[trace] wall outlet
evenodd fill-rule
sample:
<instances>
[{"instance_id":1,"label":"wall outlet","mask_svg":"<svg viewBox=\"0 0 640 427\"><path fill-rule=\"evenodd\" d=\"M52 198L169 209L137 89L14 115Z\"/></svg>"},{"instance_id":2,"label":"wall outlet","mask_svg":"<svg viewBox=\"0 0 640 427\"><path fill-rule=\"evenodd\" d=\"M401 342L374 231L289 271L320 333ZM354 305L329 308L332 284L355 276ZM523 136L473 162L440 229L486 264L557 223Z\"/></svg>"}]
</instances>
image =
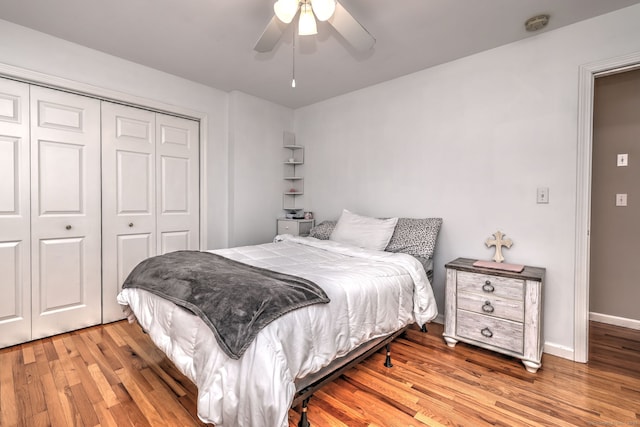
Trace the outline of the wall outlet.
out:
<instances>
[{"instance_id":1,"label":"wall outlet","mask_svg":"<svg viewBox=\"0 0 640 427\"><path fill-rule=\"evenodd\" d=\"M616 206L627 206L627 194L625 193L621 193L623 194L616 194Z\"/></svg>"},{"instance_id":2,"label":"wall outlet","mask_svg":"<svg viewBox=\"0 0 640 427\"><path fill-rule=\"evenodd\" d=\"M617 166L620 167L628 166L628 154L618 154L617 157Z\"/></svg>"},{"instance_id":3,"label":"wall outlet","mask_svg":"<svg viewBox=\"0 0 640 427\"><path fill-rule=\"evenodd\" d=\"M548 187L539 187L537 190L537 204L545 204L549 203L549 191Z\"/></svg>"}]
</instances>

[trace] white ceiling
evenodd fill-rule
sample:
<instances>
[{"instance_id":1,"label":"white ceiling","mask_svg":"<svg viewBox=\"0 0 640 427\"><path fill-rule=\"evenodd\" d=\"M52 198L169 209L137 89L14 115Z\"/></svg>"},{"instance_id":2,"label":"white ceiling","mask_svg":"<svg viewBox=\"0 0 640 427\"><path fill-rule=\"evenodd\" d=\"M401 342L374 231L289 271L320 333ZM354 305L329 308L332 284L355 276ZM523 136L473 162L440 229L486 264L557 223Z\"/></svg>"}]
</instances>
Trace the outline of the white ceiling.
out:
<instances>
[{"instance_id":1,"label":"white ceiling","mask_svg":"<svg viewBox=\"0 0 640 427\"><path fill-rule=\"evenodd\" d=\"M331 26L319 22L317 36L296 37L296 89L290 87L292 68L292 31L290 26L271 53L256 53L253 47L273 14L273 0L0 0L0 18L141 64L226 91L237 90L293 108L300 107L537 34L525 32L524 23L527 18L543 13L551 14L550 24L543 32L638 3L637 0L338 0L377 40L373 49L365 53L354 51Z\"/></svg>"}]
</instances>

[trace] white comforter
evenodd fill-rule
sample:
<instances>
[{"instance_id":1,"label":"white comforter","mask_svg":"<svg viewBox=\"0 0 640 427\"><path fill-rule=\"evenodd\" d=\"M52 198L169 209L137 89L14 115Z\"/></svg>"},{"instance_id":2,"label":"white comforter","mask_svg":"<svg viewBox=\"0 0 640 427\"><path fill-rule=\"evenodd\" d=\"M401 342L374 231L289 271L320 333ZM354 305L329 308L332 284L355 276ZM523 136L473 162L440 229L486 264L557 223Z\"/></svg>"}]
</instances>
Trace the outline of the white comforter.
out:
<instances>
[{"instance_id":1,"label":"white comforter","mask_svg":"<svg viewBox=\"0 0 640 427\"><path fill-rule=\"evenodd\" d=\"M138 321L154 342L198 388L198 415L201 420L220 426L287 426L288 411L295 392L294 380L320 370L334 359L347 353L368 340L388 334L414 322L422 325L436 317L437 310L432 290L421 264L409 255L365 250L329 241L283 235L277 238L281 242L211 251L242 262L306 278L322 287L332 301L328 304L319 304L290 312L265 327L239 360L233 360L220 350L212 332L200 318L168 301L141 290L127 288L118 295L118 302L130 308Z\"/></svg>"}]
</instances>

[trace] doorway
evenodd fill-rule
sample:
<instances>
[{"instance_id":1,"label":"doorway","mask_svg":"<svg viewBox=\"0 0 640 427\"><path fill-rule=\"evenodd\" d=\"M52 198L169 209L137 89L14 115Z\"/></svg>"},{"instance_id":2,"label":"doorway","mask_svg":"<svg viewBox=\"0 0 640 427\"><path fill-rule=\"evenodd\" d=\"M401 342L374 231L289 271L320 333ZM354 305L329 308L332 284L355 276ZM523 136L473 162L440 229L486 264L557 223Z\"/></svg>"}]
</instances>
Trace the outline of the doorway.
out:
<instances>
[{"instance_id":1,"label":"doorway","mask_svg":"<svg viewBox=\"0 0 640 427\"><path fill-rule=\"evenodd\" d=\"M637 188L640 181L640 75L640 69L594 78L594 95L591 200L589 297L590 305L590 319L614 325L640 329L640 314L637 303L640 299L640 289L637 285L637 279L640 275L640 265L637 261L637 255L640 251L640 228L636 220L640 217L640 193Z\"/></svg>"},{"instance_id":2,"label":"doorway","mask_svg":"<svg viewBox=\"0 0 640 427\"><path fill-rule=\"evenodd\" d=\"M592 148L593 138L593 107L594 81L596 77L609 75L640 68L640 52L633 54L588 64L580 67L579 78L577 169L576 228L574 291L574 361L586 363L588 359L589 317L589 283L590 237L591 175Z\"/></svg>"}]
</instances>

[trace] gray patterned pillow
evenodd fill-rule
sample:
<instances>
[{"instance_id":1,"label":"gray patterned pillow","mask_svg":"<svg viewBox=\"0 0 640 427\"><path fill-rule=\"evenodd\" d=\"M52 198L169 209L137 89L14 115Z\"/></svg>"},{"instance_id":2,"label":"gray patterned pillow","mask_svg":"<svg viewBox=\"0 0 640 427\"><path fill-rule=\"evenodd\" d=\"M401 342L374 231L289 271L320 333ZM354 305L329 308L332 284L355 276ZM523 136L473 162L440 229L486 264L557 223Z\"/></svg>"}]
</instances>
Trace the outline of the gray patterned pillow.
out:
<instances>
[{"instance_id":1,"label":"gray patterned pillow","mask_svg":"<svg viewBox=\"0 0 640 427\"><path fill-rule=\"evenodd\" d=\"M409 254L418 257L432 258L438 233L442 223L442 218L426 218L422 219L404 218L399 218L395 229L390 241L385 250L389 252L399 252Z\"/></svg>"},{"instance_id":2,"label":"gray patterned pillow","mask_svg":"<svg viewBox=\"0 0 640 427\"><path fill-rule=\"evenodd\" d=\"M337 221L323 221L311 229L308 236L323 240L329 240L331 234L337 223Z\"/></svg>"}]
</instances>

